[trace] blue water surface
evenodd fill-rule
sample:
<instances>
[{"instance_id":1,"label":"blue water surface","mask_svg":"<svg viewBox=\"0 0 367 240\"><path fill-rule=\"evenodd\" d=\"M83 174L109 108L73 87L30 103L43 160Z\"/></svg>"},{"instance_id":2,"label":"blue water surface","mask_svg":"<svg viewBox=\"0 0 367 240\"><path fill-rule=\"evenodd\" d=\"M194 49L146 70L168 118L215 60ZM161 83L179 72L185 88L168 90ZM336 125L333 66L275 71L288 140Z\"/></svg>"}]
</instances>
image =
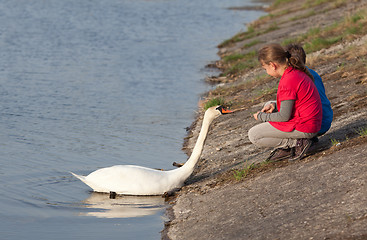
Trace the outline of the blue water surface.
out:
<instances>
[{"instance_id":1,"label":"blue water surface","mask_svg":"<svg viewBox=\"0 0 367 240\"><path fill-rule=\"evenodd\" d=\"M92 193L88 187L70 175L69 170L81 174L87 174L99 168L120 164L133 164L156 168L172 169L172 161L184 162L187 157L181 150L186 127L190 126L201 94L211 88L203 82L205 76L213 74L204 69L209 62L218 59L216 45L235 34L246 29L245 24L265 14L257 11L233 11L227 7L257 4L249 0L210 1L194 0L1 0L0 5L0 183L0 239L105 239L109 237L120 239L160 239L160 232L164 227L166 205L161 197L129 197L110 199L107 195Z\"/></svg>"}]
</instances>

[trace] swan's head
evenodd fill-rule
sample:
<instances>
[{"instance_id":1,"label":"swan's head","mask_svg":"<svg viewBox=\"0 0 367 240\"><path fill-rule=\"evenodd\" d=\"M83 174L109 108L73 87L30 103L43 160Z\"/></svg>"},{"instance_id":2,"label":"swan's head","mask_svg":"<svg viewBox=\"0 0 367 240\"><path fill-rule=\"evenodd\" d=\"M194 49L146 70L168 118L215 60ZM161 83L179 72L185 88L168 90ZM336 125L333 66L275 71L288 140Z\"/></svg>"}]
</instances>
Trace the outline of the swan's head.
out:
<instances>
[{"instance_id":1,"label":"swan's head","mask_svg":"<svg viewBox=\"0 0 367 240\"><path fill-rule=\"evenodd\" d=\"M226 107L219 105L220 106L216 106L215 109L219 111L221 114L226 114L234 112L232 111L227 109Z\"/></svg>"},{"instance_id":2,"label":"swan's head","mask_svg":"<svg viewBox=\"0 0 367 240\"><path fill-rule=\"evenodd\" d=\"M205 116L210 117L212 119L213 119L221 115L231 113L233 112L224 107L220 105L218 106L216 106L208 108L205 113Z\"/></svg>"}]
</instances>

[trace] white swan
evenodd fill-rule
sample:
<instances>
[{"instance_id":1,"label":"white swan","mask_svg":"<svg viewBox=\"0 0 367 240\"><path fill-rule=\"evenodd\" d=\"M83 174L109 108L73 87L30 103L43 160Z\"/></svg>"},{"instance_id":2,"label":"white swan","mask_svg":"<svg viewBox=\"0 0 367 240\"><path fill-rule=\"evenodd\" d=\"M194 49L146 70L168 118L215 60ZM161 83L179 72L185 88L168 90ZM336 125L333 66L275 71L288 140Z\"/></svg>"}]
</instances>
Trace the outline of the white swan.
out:
<instances>
[{"instance_id":1,"label":"white swan","mask_svg":"<svg viewBox=\"0 0 367 240\"><path fill-rule=\"evenodd\" d=\"M97 170L91 173L87 176L82 176L72 173L76 177L78 178L90 187L96 192L103 192L107 193L114 192L118 194L129 195L161 195L174 189L182 187L185 181L192 173L196 164L200 157L209 128L210 124L214 119L222 114L230 113L231 111L227 110L221 106L216 106L208 109L205 113L201 129L192 153L190 157L182 167L172 170L166 171L162 171L134 165L118 165Z\"/></svg>"}]
</instances>

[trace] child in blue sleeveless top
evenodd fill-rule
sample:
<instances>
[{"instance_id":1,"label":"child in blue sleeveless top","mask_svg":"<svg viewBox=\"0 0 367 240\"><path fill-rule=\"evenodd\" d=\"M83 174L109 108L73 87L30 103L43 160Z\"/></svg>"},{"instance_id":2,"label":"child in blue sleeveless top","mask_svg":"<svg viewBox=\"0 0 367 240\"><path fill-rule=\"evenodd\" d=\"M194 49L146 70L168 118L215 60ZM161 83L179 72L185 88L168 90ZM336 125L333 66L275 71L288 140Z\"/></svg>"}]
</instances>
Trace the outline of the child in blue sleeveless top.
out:
<instances>
[{"instance_id":1,"label":"child in blue sleeveless top","mask_svg":"<svg viewBox=\"0 0 367 240\"><path fill-rule=\"evenodd\" d=\"M314 78L314 82L318 90L321 99L323 115L322 118L322 123L320 131L319 131L317 136L320 136L324 134L330 129L331 123L333 119L333 111L331 107L331 104L325 93L325 88L322 81L321 77L313 70L309 68L308 67L309 72L313 75ZM286 46L286 50L292 54L293 53L297 54L302 57L302 58L305 64L306 62L306 55L304 50L300 45L294 44L290 44ZM314 142L318 142L317 137L316 136L313 140Z\"/></svg>"}]
</instances>

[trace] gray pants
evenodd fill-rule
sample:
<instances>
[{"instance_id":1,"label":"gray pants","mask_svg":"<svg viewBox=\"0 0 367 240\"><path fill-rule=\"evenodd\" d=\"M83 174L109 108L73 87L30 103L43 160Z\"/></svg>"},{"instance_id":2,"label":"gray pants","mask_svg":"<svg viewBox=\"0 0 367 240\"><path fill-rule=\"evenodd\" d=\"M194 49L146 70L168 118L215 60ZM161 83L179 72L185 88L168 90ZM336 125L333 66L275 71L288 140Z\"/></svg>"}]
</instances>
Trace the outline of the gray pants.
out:
<instances>
[{"instance_id":1,"label":"gray pants","mask_svg":"<svg viewBox=\"0 0 367 240\"><path fill-rule=\"evenodd\" d=\"M279 130L275 128L268 122L264 122L253 127L249 130L248 135L251 142L259 147L287 148L296 147L297 139L304 138L311 138L317 135L317 133L305 133L295 130L291 132L284 132Z\"/></svg>"}]
</instances>

